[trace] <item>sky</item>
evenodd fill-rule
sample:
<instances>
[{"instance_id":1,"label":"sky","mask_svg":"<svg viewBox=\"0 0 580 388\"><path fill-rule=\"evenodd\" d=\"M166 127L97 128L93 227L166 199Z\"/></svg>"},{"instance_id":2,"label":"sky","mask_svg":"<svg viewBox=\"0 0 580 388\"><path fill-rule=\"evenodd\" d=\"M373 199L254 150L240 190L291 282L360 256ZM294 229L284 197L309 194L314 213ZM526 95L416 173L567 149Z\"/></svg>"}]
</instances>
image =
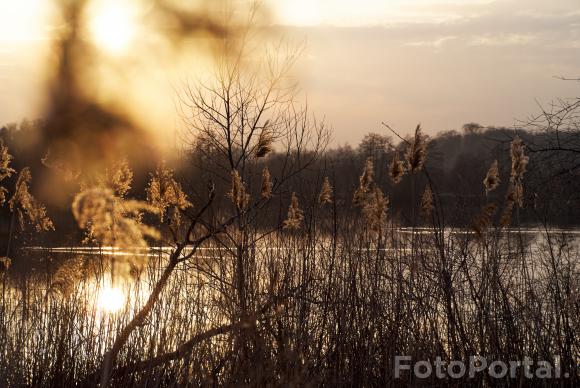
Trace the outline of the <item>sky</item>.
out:
<instances>
[{"instance_id":1,"label":"sky","mask_svg":"<svg viewBox=\"0 0 580 388\"><path fill-rule=\"evenodd\" d=\"M580 4L577 0L308 0L264 0L273 13L273 23L285 26L285 34L291 41L304 42L304 52L294 71L301 87L301 98L318 117L324 118L334 129L334 142L355 144L368 132L383 132L381 121L404 133L409 133L419 121L429 133L460 128L464 123L473 122L493 126L513 126L539 111L538 105L549 104L553 99L578 97L580 83L559 80L558 77L580 77ZM43 103L40 92L43 84L42 64L46 62L46 50L54 27L45 19L51 0L21 0L17 2L0 1L0 124L36 115ZM122 22L122 16L104 21Z\"/></svg>"}]
</instances>

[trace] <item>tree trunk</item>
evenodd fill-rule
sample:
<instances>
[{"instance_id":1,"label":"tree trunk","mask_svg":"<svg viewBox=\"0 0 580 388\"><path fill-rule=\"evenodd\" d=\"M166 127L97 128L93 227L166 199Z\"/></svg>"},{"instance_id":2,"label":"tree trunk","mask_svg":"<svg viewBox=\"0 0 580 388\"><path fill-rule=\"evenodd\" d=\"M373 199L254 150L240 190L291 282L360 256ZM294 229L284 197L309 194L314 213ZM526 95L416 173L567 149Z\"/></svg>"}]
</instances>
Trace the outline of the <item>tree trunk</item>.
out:
<instances>
[{"instance_id":1,"label":"tree trunk","mask_svg":"<svg viewBox=\"0 0 580 388\"><path fill-rule=\"evenodd\" d=\"M101 387L107 387L110 382L111 372L120 351L128 340L131 334L146 318L158 300L162 291L165 287L170 277L178 262L178 259L184 247L180 246L171 254L168 264L162 275L156 284L146 303L132 320L125 327L117 337L111 349L105 355L101 370Z\"/></svg>"}]
</instances>

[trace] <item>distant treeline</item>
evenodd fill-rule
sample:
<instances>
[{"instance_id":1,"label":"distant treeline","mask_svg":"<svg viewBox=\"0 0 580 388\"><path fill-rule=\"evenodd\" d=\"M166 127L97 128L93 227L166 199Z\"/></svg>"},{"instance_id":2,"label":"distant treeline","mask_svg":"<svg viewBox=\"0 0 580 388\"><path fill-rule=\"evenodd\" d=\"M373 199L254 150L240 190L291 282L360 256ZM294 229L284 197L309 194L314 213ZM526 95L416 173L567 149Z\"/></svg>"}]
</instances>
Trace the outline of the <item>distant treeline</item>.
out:
<instances>
[{"instance_id":1,"label":"distant treeline","mask_svg":"<svg viewBox=\"0 0 580 388\"><path fill-rule=\"evenodd\" d=\"M345 145L327 149L324 157L305 166L299 177L291 178L292 191L296 191L305 212L307 224L314 212L318 221L331 211L317 207L317 197L325 177L332 183L336 202L337 219L353 217L359 210L351 205L354 192L359 184L359 177L368 158L374 159L375 181L390 199L389 218L399 224L408 226L422 222L417 216L413 221L413 204L417 207L429 178L440 203L445 225L469 228L485 203L493 202L501 207L505 200L511 168L509 144L516 135L523 139L530 159L524 182L524 206L518 213L519 225L547 225L563 227L580 226L580 153L563 151L563 144L578 145L578 137L576 133L557 134L559 147L554 147L555 138L550 133L502 128L484 128L474 124L466 124L462 130L441 132L429 138L426 174L407 176L395 186L389 175L389 165L397 153L401 156L408 140L388 131L367 134L358 146ZM174 163L175 174L193 203L201 203L209 181L216 185L217 207L229 205L226 194L229 189L230 177L216 174L219 169L208 165L194 145L180 150L179 162ZM43 156L49 151L37 149L43 122L25 120L18 124L11 124L0 128L0 137L13 156L12 166L17 171L29 166L32 173L32 191L35 192L35 181L41 179L49 168L42 163ZM34 237L36 243L65 244L76 244L83 238L70 212L70 203L56 205L44 200L56 230L45 237L35 235L31 230L28 238ZM278 224L285 218L291 192L280 195L267 205L271 210L265 218L255 221L265 227ZM133 166L135 173L131 196L143 199L149 176L159 161L152 160L149 166ZM501 182L499 188L487 196L482 182L494 160L498 161ZM274 152L264 160L274 177L284 169L285 154ZM10 225L10 216L6 205L1 208L0 234L5 237ZM255 181L247 182L250 192L259 195L261 177L257 176ZM6 187L12 187L16 182L16 174L4 182ZM26 232L19 235L21 245L27 238ZM42 201L42 193L37 193Z\"/></svg>"}]
</instances>

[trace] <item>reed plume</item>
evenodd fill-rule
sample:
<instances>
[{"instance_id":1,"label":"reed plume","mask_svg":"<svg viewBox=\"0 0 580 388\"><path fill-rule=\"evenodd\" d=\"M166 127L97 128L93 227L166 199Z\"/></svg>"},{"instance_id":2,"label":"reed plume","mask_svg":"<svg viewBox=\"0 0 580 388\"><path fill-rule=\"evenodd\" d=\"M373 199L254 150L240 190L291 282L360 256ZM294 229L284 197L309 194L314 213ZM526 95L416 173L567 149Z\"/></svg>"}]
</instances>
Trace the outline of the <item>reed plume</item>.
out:
<instances>
[{"instance_id":1,"label":"reed plume","mask_svg":"<svg viewBox=\"0 0 580 388\"><path fill-rule=\"evenodd\" d=\"M8 148L0 138L0 181L1 181L11 176L15 171L9 166L13 158L10 154Z\"/></svg>"},{"instance_id":2,"label":"reed plume","mask_svg":"<svg viewBox=\"0 0 580 388\"><path fill-rule=\"evenodd\" d=\"M231 175L231 188L227 195L235 206L240 210L245 210L249 204L250 200L250 195L246 191L245 185L241 178L240 173L236 170L232 170Z\"/></svg>"},{"instance_id":3,"label":"reed plume","mask_svg":"<svg viewBox=\"0 0 580 388\"><path fill-rule=\"evenodd\" d=\"M8 147L4 145L3 141L0 138L0 182L5 179L11 176L15 172L10 166L11 160L12 162L12 157L9 153ZM4 187L0 186L0 205L3 205L6 199L6 195L7 191Z\"/></svg>"},{"instance_id":4,"label":"reed plume","mask_svg":"<svg viewBox=\"0 0 580 388\"><path fill-rule=\"evenodd\" d=\"M329 177L325 177L323 183L320 194L319 195L319 203L322 205L328 204L333 202L332 201L333 189L329 181Z\"/></svg>"},{"instance_id":5,"label":"reed plume","mask_svg":"<svg viewBox=\"0 0 580 388\"><path fill-rule=\"evenodd\" d=\"M403 161L399 159L399 153L400 152L396 151L392 160L389 166L389 174L391 178L395 184L399 183L404 175L405 175L406 171L405 165Z\"/></svg>"},{"instance_id":6,"label":"reed plume","mask_svg":"<svg viewBox=\"0 0 580 388\"><path fill-rule=\"evenodd\" d=\"M96 187L91 189L86 189L77 194L72 205L73 214L80 228L84 229L87 234L86 242L97 243L101 246L107 246L119 248L129 251L137 249L149 248L145 238L159 239L160 235L158 231L142 222L142 217L144 212L156 214L159 210L143 201L127 200L116 196L112 189ZM129 270L142 269L144 264L143 260L138 260L133 256L123 256Z\"/></svg>"},{"instance_id":7,"label":"reed plume","mask_svg":"<svg viewBox=\"0 0 580 388\"><path fill-rule=\"evenodd\" d=\"M405 156L407 163L407 168L410 174L414 174L420 171L423 167L425 163L427 155L427 136L422 134L420 123L416 128L414 138L411 143L408 147Z\"/></svg>"},{"instance_id":8,"label":"reed plume","mask_svg":"<svg viewBox=\"0 0 580 388\"><path fill-rule=\"evenodd\" d=\"M523 206L523 186L520 181L520 183L512 182L514 183L510 183L509 189L507 195L507 200L510 202L514 203L514 205L518 205L518 207L522 208Z\"/></svg>"},{"instance_id":9,"label":"reed plume","mask_svg":"<svg viewBox=\"0 0 580 388\"><path fill-rule=\"evenodd\" d=\"M486 191L486 195L497 188L500 182L498 165L498 161L495 160L489 169L483 182Z\"/></svg>"},{"instance_id":10,"label":"reed plume","mask_svg":"<svg viewBox=\"0 0 580 388\"><path fill-rule=\"evenodd\" d=\"M126 196L131 187L133 179L133 172L130 167L127 160L125 159L119 161L110 168L106 169L104 174L97 179L99 185L109 188L118 196L122 198Z\"/></svg>"},{"instance_id":11,"label":"reed plume","mask_svg":"<svg viewBox=\"0 0 580 388\"><path fill-rule=\"evenodd\" d=\"M296 230L301 228L304 219L304 215L303 211L299 208L299 202L295 192L292 192L291 203L288 210L287 219L283 223L283 229L292 229Z\"/></svg>"},{"instance_id":12,"label":"reed plume","mask_svg":"<svg viewBox=\"0 0 580 388\"><path fill-rule=\"evenodd\" d=\"M353 204L357 207L361 208L363 217L365 221L373 231L380 232L382 229L388 208L389 200L376 185L374 181L374 165L372 159L368 158L365 163L365 167L362 174L359 179L359 186L355 192L353 198Z\"/></svg>"},{"instance_id":13,"label":"reed plume","mask_svg":"<svg viewBox=\"0 0 580 388\"><path fill-rule=\"evenodd\" d=\"M273 138L273 134L269 128L269 121L267 121L264 126L259 136L257 146L256 144L256 149L255 153L257 158L261 158L264 157L272 151Z\"/></svg>"},{"instance_id":14,"label":"reed plume","mask_svg":"<svg viewBox=\"0 0 580 388\"><path fill-rule=\"evenodd\" d=\"M170 219L175 226L179 226L182 211L192 206L182 188L180 183L174 179L174 171L166 166L165 163L160 163L152 176L146 190L148 204L156 208L161 222L163 222L168 211L171 211Z\"/></svg>"},{"instance_id":15,"label":"reed plume","mask_svg":"<svg viewBox=\"0 0 580 388\"><path fill-rule=\"evenodd\" d=\"M368 158L365 163L365 167L362 174L359 179L359 185L353 196L353 204L356 206L361 206L365 201L366 196L371 190L373 186L374 182L374 166L372 158Z\"/></svg>"},{"instance_id":16,"label":"reed plume","mask_svg":"<svg viewBox=\"0 0 580 388\"><path fill-rule=\"evenodd\" d=\"M525 155L525 146L522 140L517 135L511 143L510 151L512 163L511 174L511 179L514 181L521 181L526 171L527 166L529 162L529 157Z\"/></svg>"},{"instance_id":17,"label":"reed plume","mask_svg":"<svg viewBox=\"0 0 580 388\"><path fill-rule=\"evenodd\" d=\"M511 185L508 194L508 200L512 201L520 207L523 207L523 177L526 171L527 166L529 162L529 157L525 155L525 147L522 140L518 136L512 141L510 149L512 162L511 176L510 181Z\"/></svg>"},{"instance_id":18,"label":"reed plume","mask_svg":"<svg viewBox=\"0 0 580 388\"><path fill-rule=\"evenodd\" d=\"M267 166L263 168L262 174L262 178L261 197L264 199L270 199L272 196L272 189L273 185L271 181L271 175Z\"/></svg>"},{"instance_id":19,"label":"reed plume","mask_svg":"<svg viewBox=\"0 0 580 388\"><path fill-rule=\"evenodd\" d=\"M525 146L522 140L517 135L512 142L510 148L510 152L512 164L509 187L506 197L506 204L500 222L502 226L506 227L510 225L513 211L516 206L522 209L524 196L523 187L523 178L529 161L529 157L525 155Z\"/></svg>"},{"instance_id":20,"label":"reed plume","mask_svg":"<svg viewBox=\"0 0 580 388\"><path fill-rule=\"evenodd\" d=\"M368 226L371 230L380 234L382 232L385 221L389 203L389 198L384 196L383 192L378 187L374 186L365 196L365 200L362 204L362 211L363 217Z\"/></svg>"},{"instance_id":21,"label":"reed plume","mask_svg":"<svg viewBox=\"0 0 580 388\"><path fill-rule=\"evenodd\" d=\"M47 214L46 209L43 205L39 203L29 191L29 187L32 177L30 170L27 166L20 173L18 177L14 193L9 202L10 210L17 213L21 228L24 229L25 223L25 215L30 224L34 226L37 232L52 230L54 230L54 226Z\"/></svg>"},{"instance_id":22,"label":"reed plume","mask_svg":"<svg viewBox=\"0 0 580 388\"><path fill-rule=\"evenodd\" d=\"M157 213L158 209L142 201L126 200L115 196L111 189L94 188L82 191L76 195L72 205L73 215L82 229L87 229L91 238L100 244L106 246L129 248L138 247L147 247L145 236L157 238L160 236L156 230L145 225L141 221L143 212Z\"/></svg>"}]
</instances>

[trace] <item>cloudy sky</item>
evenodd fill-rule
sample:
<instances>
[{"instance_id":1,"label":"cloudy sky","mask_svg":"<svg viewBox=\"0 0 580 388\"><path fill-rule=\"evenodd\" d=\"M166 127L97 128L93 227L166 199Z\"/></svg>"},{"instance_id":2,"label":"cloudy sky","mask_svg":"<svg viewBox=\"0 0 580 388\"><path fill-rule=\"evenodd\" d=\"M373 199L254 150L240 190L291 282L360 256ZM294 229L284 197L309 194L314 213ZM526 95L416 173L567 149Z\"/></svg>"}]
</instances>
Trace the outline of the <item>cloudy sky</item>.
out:
<instances>
[{"instance_id":1,"label":"cloudy sky","mask_svg":"<svg viewBox=\"0 0 580 388\"><path fill-rule=\"evenodd\" d=\"M459 128L466 122L476 122L486 125L512 126L538 110L538 103L545 104L558 97L578 97L580 84L558 80L555 76L580 77L580 5L578 0L322 0L265 0L274 12L276 23L287 26L287 34L291 39L307 42L304 54L296 68L303 94L314 112L328 121L335 129L334 141L338 143L357 142L368 131L381 131L380 121L384 121L403 132L409 131L420 121L429 132ZM42 83L42 48L50 37L51 25L38 23L49 0L22 0L15 3L1 1L0 13L0 124L33 115L40 103L38 91Z\"/></svg>"}]
</instances>

